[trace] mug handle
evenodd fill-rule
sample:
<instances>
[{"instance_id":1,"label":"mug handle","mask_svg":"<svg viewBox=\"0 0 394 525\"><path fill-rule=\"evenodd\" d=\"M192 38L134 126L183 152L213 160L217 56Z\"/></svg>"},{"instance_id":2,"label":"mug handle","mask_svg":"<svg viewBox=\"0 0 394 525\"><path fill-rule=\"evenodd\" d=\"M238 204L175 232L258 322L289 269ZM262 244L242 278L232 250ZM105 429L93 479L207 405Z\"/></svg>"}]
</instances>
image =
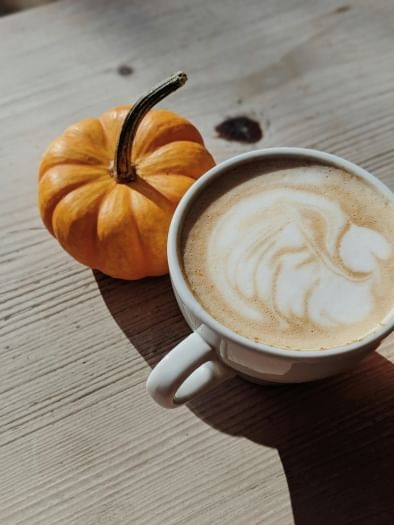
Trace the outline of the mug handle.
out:
<instances>
[{"instance_id":1,"label":"mug handle","mask_svg":"<svg viewBox=\"0 0 394 525\"><path fill-rule=\"evenodd\" d=\"M235 375L233 370L218 361L216 353L198 333L194 332L176 346L157 364L148 377L146 388L153 399L160 405L166 408L175 408L182 405L197 396Z\"/></svg>"}]
</instances>

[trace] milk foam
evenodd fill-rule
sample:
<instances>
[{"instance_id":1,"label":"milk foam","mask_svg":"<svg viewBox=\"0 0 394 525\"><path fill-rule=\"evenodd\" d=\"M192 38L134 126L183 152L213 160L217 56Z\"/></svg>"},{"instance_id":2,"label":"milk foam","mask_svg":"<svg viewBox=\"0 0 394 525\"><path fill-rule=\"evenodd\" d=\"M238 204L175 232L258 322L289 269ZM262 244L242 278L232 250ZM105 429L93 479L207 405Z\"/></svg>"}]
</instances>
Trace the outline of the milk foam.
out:
<instances>
[{"instance_id":1,"label":"milk foam","mask_svg":"<svg viewBox=\"0 0 394 525\"><path fill-rule=\"evenodd\" d=\"M393 245L394 225L393 208L388 209L388 202L362 180L334 169L321 166L300 166L244 180L213 201L191 228L185 248L185 272L198 298L213 316L242 335L278 346L290 347L302 345L306 348L322 348L349 343L373 329L383 316L388 314L393 303L392 284L388 279L393 277ZM386 232L378 228L374 213L384 208L391 220L386 221ZM192 266L188 257L188 248L194 253ZM201 255L196 269L196 253Z\"/></svg>"}]
</instances>

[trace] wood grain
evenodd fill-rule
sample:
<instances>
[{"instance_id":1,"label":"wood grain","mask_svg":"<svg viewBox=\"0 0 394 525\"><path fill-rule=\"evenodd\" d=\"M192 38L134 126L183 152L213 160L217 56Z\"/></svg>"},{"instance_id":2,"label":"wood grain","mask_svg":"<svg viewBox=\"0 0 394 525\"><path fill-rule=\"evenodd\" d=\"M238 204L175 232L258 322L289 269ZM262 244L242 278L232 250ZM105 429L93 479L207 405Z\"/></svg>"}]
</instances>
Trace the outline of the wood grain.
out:
<instances>
[{"instance_id":1,"label":"wood grain","mask_svg":"<svg viewBox=\"0 0 394 525\"><path fill-rule=\"evenodd\" d=\"M335 0L210 1L206 0L153 2L105 1L59 2L0 20L0 154L1 176L0 209L1 238L0 411L0 524L33 524L102 525L125 524L242 524L295 525L390 524L394 522L393 478L394 466L394 339L389 337L379 351L347 375L311 385L263 388L236 379L176 412L159 409L146 394L144 384L151 366L188 332L171 293L168 277L126 284L89 271L70 259L42 227L36 211L36 168L46 143L76 119L98 114L112 105L133 101L143 91L175 70L185 69L191 77L187 87L166 101L166 106L194 120L218 162L252 146L221 140L214 130L226 117L247 116L260 122L264 133L256 147L287 145L313 147L342 155L369 169L393 188L394 184L394 3L390 0L361 0L349 4ZM117 73L121 65L131 67L128 76Z\"/></svg>"}]
</instances>

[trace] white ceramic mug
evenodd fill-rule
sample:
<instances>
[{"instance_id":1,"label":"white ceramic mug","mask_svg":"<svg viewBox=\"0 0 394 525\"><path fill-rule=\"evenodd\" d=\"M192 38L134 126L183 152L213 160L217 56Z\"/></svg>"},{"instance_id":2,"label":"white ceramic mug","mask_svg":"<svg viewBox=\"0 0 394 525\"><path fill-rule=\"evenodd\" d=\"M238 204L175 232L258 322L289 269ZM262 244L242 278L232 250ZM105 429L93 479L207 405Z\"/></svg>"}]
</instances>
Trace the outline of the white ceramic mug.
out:
<instances>
[{"instance_id":1,"label":"white ceramic mug","mask_svg":"<svg viewBox=\"0 0 394 525\"><path fill-rule=\"evenodd\" d=\"M250 340L235 333L210 316L198 302L190 290L183 273L180 252L180 241L183 224L192 203L208 184L238 166L242 173L242 165L251 161L282 159L306 160L336 167L366 179L372 183L377 190L393 200L393 194L383 183L365 170L350 162L333 155L313 150L297 148L272 148L243 154L226 161L213 168L197 181L187 192L180 202L173 217L168 236L168 254L169 270L173 288L177 301L182 313L193 332L165 356L150 374L147 383L147 389L155 401L166 408L173 408L181 405L201 393L237 374L255 382L272 383L296 383L316 380L337 374L358 363L364 356L378 347L382 339L393 330L394 310L388 321L377 330L360 341L346 346L319 351L295 351L276 348Z\"/></svg>"}]
</instances>

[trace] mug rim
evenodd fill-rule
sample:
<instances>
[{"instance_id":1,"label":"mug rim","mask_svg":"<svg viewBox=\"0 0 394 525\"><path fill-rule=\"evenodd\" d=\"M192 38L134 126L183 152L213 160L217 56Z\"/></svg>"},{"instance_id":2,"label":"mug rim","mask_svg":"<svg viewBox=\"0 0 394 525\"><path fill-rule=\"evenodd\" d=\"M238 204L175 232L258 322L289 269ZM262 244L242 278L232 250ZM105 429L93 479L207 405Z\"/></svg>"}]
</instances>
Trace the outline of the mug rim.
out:
<instances>
[{"instance_id":1,"label":"mug rim","mask_svg":"<svg viewBox=\"0 0 394 525\"><path fill-rule=\"evenodd\" d=\"M180 201L172 218L168 234L167 253L170 277L179 296L193 315L215 332L235 343L258 353L262 353L281 358L304 359L323 359L355 351L370 344L381 340L393 330L394 309L389 315L386 321L381 324L381 328L375 330L361 339L350 344L321 350L302 350L284 349L253 341L235 332L218 321L208 313L195 297L188 285L182 267L180 248L181 233L186 216L191 205L201 192L203 188L229 170L247 161L268 159L291 158L298 160L313 161L338 168L367 180L379 191L393 201L394 196L391 190L379 179L361 167L336 155L313 149L293 147L274 147L255 150L237 155L218 164L209 170L203 175L189 188Z\"/></svg>"}]
</instances>

